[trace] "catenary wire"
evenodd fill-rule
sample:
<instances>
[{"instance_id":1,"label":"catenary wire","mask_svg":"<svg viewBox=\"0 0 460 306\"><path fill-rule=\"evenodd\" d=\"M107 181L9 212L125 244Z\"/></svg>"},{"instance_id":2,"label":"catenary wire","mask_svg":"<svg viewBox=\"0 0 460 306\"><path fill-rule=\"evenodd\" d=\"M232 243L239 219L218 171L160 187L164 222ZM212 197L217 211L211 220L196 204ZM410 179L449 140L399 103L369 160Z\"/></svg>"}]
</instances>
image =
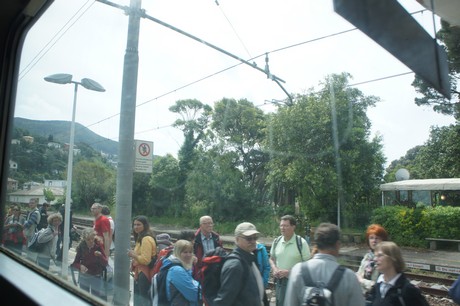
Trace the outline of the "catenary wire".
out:
<instances>
[{"instance_id":1,"label":"catenary wire","mask_svg":"<svg viewBox=\"0 0 460 306\"><path fill-rule=\"evenodd\" d=\"M19 81L21 81L31 70L51 49L74 24L94 5L95 1L93 0L89 0L83 4L71 18L64 24L48 42L37 54L24 68L19 74ZM77 16L90 1L94 1L78 16Z\"/></svg>"}]
</instances>

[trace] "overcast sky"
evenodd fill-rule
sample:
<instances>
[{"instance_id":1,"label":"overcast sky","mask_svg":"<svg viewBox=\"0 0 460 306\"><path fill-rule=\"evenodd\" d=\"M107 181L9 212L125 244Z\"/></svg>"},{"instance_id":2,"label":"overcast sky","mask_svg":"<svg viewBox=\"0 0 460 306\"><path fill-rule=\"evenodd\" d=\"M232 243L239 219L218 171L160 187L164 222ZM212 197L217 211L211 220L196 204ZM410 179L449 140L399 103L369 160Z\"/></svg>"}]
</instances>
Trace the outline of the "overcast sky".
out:
<instances>
[{"instance_id":1,"label":"overcast sky","mask_svg":"<svg viewBox=\"0 0 460 306\"><path fill-rule=\"evenodd\" d=\"M333 73L350 72L354 78L352 84L411 72L408 68L358 30L329 36L355 28L334 12L331 0L194 0L144 0L142 5L148 14L198 37L244 59L252 59L262 69L265 65L265 53L268 53L271 72L287 82L282 85L291 93L302 93L309 88L318 87L327 75ZM126 45L128 17L120 10L95 1L73 0L57 0L30 32L25 41L15 116L39 120L71 120L73 88L70 84L65 86L45 82L42 77L56 73L71 73L77 81L85 77L94 79L106 88L106 93L93 92L79 87L76 120L100 135L114 140L118 138L123 62ZM285 93L262 73L227 56L149 20L141 20L139 51L139 66L135 139L154 141L154 154L159 155L170 153L176 156L182 141L181 132L170 125L178 118L167 109L179 99L196 99L211 105L224 97L237 99L246 98L266 112L273 111L275 107L266 101L287 99ZM415 91L411 84L415 75L409 74L357 86L364 94L379 96L382 101L368 112L372 125L372 133L383 135L384 152L389 162L404 155L408 149L426 142L432 125L441 126L454 123L453 118L434 113L430 108L417 107L414 103ZM413 15L432 35L433 31L431 11ZM424 9L414 0L400 0L410 13ZM128 0L117 0L117 4L130 5Z\"/></svg>"}]
</instances>

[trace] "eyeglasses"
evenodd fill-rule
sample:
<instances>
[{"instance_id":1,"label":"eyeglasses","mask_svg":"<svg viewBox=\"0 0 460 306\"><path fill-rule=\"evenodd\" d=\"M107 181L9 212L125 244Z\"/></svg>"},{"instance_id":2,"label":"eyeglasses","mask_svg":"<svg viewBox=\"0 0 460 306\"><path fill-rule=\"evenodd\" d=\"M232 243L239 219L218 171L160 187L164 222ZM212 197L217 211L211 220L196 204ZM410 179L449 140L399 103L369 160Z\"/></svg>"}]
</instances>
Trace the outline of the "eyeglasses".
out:
<instances>
[{"instance_id":1,"label":"eyeglasses","mask_svg":"<svg viewBox=\"0 0 460 306\"><path fill-rule=\"evenodd\" d=\"M258 237L259 236L248 236L250 237L246 236L239 236L249 242L253 241L257 241Z\"/></svg>"}]
</instances>

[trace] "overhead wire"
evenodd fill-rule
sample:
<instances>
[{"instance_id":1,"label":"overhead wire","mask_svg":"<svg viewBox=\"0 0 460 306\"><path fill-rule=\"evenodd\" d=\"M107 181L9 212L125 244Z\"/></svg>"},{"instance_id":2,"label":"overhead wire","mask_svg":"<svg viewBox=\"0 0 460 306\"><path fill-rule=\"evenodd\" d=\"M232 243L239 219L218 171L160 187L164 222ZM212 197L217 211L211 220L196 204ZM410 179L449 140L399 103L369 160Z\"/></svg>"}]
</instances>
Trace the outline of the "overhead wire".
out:
<instances>
[{"instance_id":1,"label":"overhead wire","mask_svg":"<svg viewBox=\"0 0 460 306\"><path fill-rule=\"evenodd\" d=\"M53 37L25 68L20 73L22 79L41 59L62 37L92 6L96 2L93 0L88 0L69 20ZM156 97L145 101L137 105L136 108L157 100L166 96L210 78L243 64L240 62L220 70L183 85L159 95ZM279 52L306 44L344 34L357 30L357 28L353 28L346 30L326 35L297 43L269 51L248 59L247 61L252 61L261 57L266 56L271 53ZM350 84L349 86L354 86L379 81L390 78L402 76L414 72L407 72L383 77L354 84ZM232 29L247 53L251 56L248 50L228 18L221 8L217 0L215 2L230 25ZM86 128L96 125L113 118L119 115L121 113L117 113L86 126ZM94 2L86 8L78 17L76 17L79 13L90 1ZM167 125L149 130L153 130L170 127L173 125ZM423 13L426 9L421 10L410 13L412 15L419 13ZM58 37L46 51L42 51L57 37ZM72 20L73 18L74 20L64 32L63 30ZM44 52L40 57L38 56L43 52Z\"/></svg>"},{"instance_id":2,"label":"overhead wire","mask_svg":"<svg viewBox=\"0 0 460 306\"><path fill-rule=\"evenodd\" d=\"M95 1L93 0L89 0L83 4L71 18L64 24L40 51L36 55L19 73L19 81L21 81L31 70L51 49L74 24L94 5ZM80 11L91 1L94 2L88 6L79 16Z\"/></svg>"},{"instance_id":3,"label":"overhead wire","mask_svg":"<svg viewBox=\"0 0 460 306\"><path fill-rule=\"evenodd\" d=\"M223 10L219 2L216 0L215 2L222 14L229 24L234 33L239 41L250 58L252 57L252 56L245 44L238 33L237 32L231 21L229 19Z\"/></svg>"}]
</instances>

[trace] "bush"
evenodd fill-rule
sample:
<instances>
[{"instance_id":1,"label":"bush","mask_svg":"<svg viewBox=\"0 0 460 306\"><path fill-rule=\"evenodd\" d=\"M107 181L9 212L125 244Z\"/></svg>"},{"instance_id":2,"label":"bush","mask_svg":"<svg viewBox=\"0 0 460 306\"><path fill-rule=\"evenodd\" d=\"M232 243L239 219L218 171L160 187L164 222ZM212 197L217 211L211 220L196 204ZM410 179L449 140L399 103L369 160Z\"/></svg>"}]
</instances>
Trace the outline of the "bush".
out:
<instances>
[{"instance_id":1,"label":"bush","mask_svg":"<svg viewBox=\"0 0 460 306\"><path fill-rule=\"evenodd\" d=\"M460 224L460 207L423 207L411 208L403 206L387 206L381 208L375 209L371 222L382 225L388 232L391 240L401 246L423 247L427 247L427 243L425 239L429 237L434 238L460 239L460 229L457 224Z\"/></svg>"}]
</instances>

